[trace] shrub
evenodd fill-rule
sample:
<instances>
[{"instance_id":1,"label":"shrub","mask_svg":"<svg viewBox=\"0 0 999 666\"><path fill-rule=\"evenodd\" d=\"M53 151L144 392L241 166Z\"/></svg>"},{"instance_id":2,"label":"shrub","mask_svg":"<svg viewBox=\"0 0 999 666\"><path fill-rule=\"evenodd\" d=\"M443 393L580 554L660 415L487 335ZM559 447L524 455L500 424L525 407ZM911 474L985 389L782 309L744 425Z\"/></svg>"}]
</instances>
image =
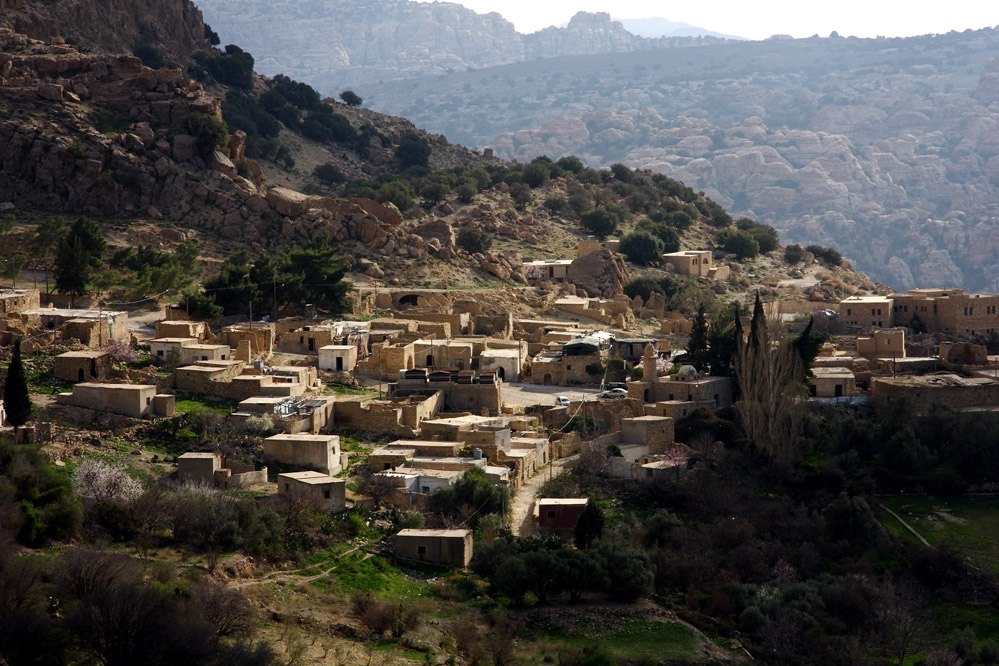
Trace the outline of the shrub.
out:
<instances>
[{"instance_id":1,"label":"shrub","mask_svg":"<svg viewBox=\"0 0 999 666\"><path fill-rule=\"evenodd\" d=\"M426 139L414 133L410 133L402 138L395 151L395 155L402 169L405 169L412 166L428 166L431 153L431 148Z\"/></svg>"},{"instance_id":2,"label":"shrub","mask_svg":"<svg viewBox=\"0 0 999 666\"><path fill-rule=\"evenodd\" d=\"M428 205L434 205L438 204L445 200L450 193L450 189L445 183L439 182L429 182L420 189L420 195Z\"/></svg>"},{"instance_id":3,"label":"shrub","mask_svg":"<svg viewBox=\"0 0 999 666\"><path fill-rule=\"evenodd\" d=\"M568 190L567 197L567 204L570 209L578 215L582 214L586 211L592 208L594 199L591 193L586 189L579 187L573 187Z\"/></svg>"},{"instance_id":4,"label":"shrub","mask_svg":"<svg viewBox=\"0 0 999 666\"><path fill-rule=\"evenodd\" d=\"M749 232L742 230L725 230L717 233L717 240L724 251L733 253L740 259L749 259L758 256L760 252L760 246L757 240Z\"/></svg>"},{"instance_id":5,"label":"shrub","mask_svg":"<svg viewBox=\"0 0 999 666\"><path fill-rule=\"evenodd\" d=\"M138 44L133 50L133 54L140 59L145 66L156 69L164 67L166 63L165 55L161 49L151 44Z\"/></svg>"},{"instance_id":6,"label":"shrub","mask_svg":"<svg viewBox=\"0 0 999 666\"><path fill-rule=\"evenodd\" d=\"M513 184L510 188L510 195L517 209L522 210L530 203L532 199L530 186L521 182Z\"/></svg>"},{"instance_id":7,"label":"shrub","mask_svg":"<svg viewBox=\"0 0 999 666\"><path fill-rule=\"evenodd\" d=\"M651 235L658 239L662 245L662 252L675 252L679 250L680 235L676 228L664 222L658 222L650 220L644 220L638 224L637 230Z\"/></svg>"},{"instance_id":8,"label":"shrub","mask_svg":"<svg viewBox=\"0 0 999 666\"><path fill-rule=\"evenodd\" d=\"M197 145L201 155L205 155L213 150L220 149L227 145L229 137L226 125L214 117L203 113L194 113L189 116L185 123L185 130L197 139Z\"/></svg>"},{"instance_id":9,"label":"shrub","mask_svg":"<svg viewBox=\"0 0 999 666\"><path fill-rule=\"evenodd\" d=\"M345 90L340 94L340 98L347 106L354 107L359 107L363 102L362 98L351 90Z\"/></svg>"},{"instance_id":10,"label":"shrub","mask_svg":"<svg viewBox=\"0 0 999 666\"><path fill-rule=\"evenodd\" d=\"M816 245L809 245L804 249L813 254L816 258L830 266L838 266L842 264L842 257L840 253L833 248Z\"/></svg>"},{"instance_id":11,"label":"shrub","mask_svg":"<svg viewBox=\"0 0 999 666\"><path fill-rule=\"evenodd\" d=\"M383 184L377 191L373 197L380 202L392 202L401 212L412 208L415 203L415 196L409 183L403 180L396 180Z\"/></svg>"},{"instance_id":12,"label":"shrub","mask_svg":"<svg viewBox=\"0 0 999 666\"><path fill-rule=\"evenodd\" d=\"M461 248L471 253L483 253L488 251L492 244L492 238L480 229L472 227L464 227L458 233L456 237L456 244Z\"/></svg>"},{"instance_id":13,"label":"shrub","mask_svg":"<svg viewBox=\"0 0 999 666\"><path fill-rule=\"evenodd\" d=\"M549 180L551 176L551 171L550 162L539 161L539 158L523 168L522 175L523 182L533 189L541 186Z\"/></svg>"},{"instance_id":14,"label":"shrub","mask_svg":"<svg viewBox=\"0 0 999 666\"><path fill-rule=\"evenodd\" d=\"M312 173L314 178L327 187L331 187L346 180L346 177L341 170L331 163L326 163L315 167Z\"/></svg>"},{"instance_id":15,"label":"shrub","mask_svg":"<svg viewBox=\"0 0 999 666\"><path fill-rule=\"evenodd\" d=\"M748 218L742 218L736 222L737 229L748 232L757 242L761 253L766 253L775 250L779 247L779 239L777 231L771 226L758 223Z\"/></svg>"},{"instance_id":16,"label":"shrub","mask_svg":"<svg viewBox=\"0 0 999 666\"><path fill-rule=\"evenodd\" d=\"M457 199L462 203L468 204L472 203L478 191L476 185L467 182L460 185L456 190Z\"/></svg>"},{"instance_id":17,"label":"shrub","mask_svg":"<svg viewBox=\"0 0 999 666\"><path fill-rule=\"evenodd\" d=\"M785 261L789 264L796 264L803 260L805 250L799 245L796 244L792 245L785 246L784 257Z\"/></svg>"},{"instance_id":18,"label":"shrub","mask_svg":"<svg viewBox=\"0 0 999 666\"><path fill-rule=\"evenodd\" d=\"M660 278L651 278L649 277L637 278L631 281L624 286L624 292L629 298L633 298L637 295L642 297L643 301L647 300L652 293L657 293L667 299L681 291L682 285L676 278L665 276Z\"/></svg>"},{"instance_id":19,"label":"shrub","mask_svg":"<svg viewBox=\"0 0 999 666\"><path fill-rule=\"evenodd\" d=\"M664 247L662 241L645 231L638 231L627 236L621 241L619 249L631 262L641 265L646 265L655 263L661 259Z\"/></svg>"},{"instance_id":20,"label":"shrub","mask_svg":"<svg viewBox=\"0 0 999 666\"><path fill-rule=\"evenodd\" d=\"M613 210L605 207L598 207L583 213L581 217L581 222L584 227L593 234L602 238L612 234L616 231L621 222L621 218L620 214Z\"/></svg>"},{"instance_id":21,"label":"shrub","mask_svg":"<svg viewBox=\"0 0 999 666\"><path fill-rule=\"evenodd\" d=\"M555 163L560 170L578 175L586 168L582 161L576 157L571 155L561 158Z\"/></svg>"}]
</instances>

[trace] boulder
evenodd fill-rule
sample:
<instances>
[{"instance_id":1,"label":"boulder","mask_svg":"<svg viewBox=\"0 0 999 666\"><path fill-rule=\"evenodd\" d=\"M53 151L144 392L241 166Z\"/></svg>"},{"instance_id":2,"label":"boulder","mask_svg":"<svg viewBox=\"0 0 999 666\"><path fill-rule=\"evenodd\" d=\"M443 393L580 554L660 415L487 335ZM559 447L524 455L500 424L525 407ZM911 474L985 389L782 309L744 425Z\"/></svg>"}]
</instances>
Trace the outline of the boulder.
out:
<instances>
[{"instance_id":1,"label":"boulder","mask_svg":"<svg viewBox=\"0 0 999 666\"><path fill-rule=\"evenodd\" d=\"M197 153L197 138L193 136L185 134L175 134L173 141L172 152L175 161L183 163L195 157Z\"/></svg>"},{"instance_id":2,"label":"boulder","mask_svg":"<svg viewBox=\"0 0 999 666\"><path fill-rule=\"evenodd\" d=\"M434 218L416 227L414 233L428 242L434 240L438 241L440 247L445 247L454 246L455 242L455 234L453 228L446 220L438 218Z\"/></svg>"},{"instance_id":3,"label":"boulder","mask_svg":"<svg viewBox=\"0 0 999 666\"><path fill-rule=\"evenodd\" d=\"M310 203L311 197L302 193L283 187L273 187L268 190L266 197L267 202L274 211L284 216L293 217L301 215L310 208Z\"/></svg>"},{"instance_id":4,"label":"boulder","mask_svg":"<svg viewBox=\"0 0 999 666\"><path fill-rule=\"evenodd\" d=\"M52 101L63 101L64 95L64 89L62 85L50 83L42 83L37 86L36 93L40 98Z\"/></svg>"},{"instance_id":5,"label":"boulder","mask_svg":"<svg viewBox=\"0 0 999 666\"><path fill-rule=\"evenodd\" d=\"M615 257L609 250L602 248L574 260L567 269L567 280L591 297L611 297L622 293L623 286L627 281L627 272L622 262Z\"/></svg>"},{"instance_id":6,"label":"boulder","mask_svg":"<svg viewBox=\"0 0 999 666\"><path fill-rule=\"evenodd\" d=\"M397 207L391 202L382 203L366 198L355 198L350 201L360 208L366 213L374 217L381 223L390 226L397 226L401 224L403 218L401 213Z\"/></svg>"}]
</instances>

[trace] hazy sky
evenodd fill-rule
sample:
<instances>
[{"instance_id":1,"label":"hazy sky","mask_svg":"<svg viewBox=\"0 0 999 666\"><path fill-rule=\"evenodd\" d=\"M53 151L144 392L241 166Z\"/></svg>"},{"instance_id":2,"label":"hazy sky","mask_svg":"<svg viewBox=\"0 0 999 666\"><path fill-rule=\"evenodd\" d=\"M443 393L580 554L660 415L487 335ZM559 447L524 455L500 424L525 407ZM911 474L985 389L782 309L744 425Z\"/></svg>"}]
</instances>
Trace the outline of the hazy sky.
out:
<instances>
[{"instance_id":1,"label":"hazy sky","mask_svg":"<svg viewBox=\"0 0 999 666\"><path fill-rule=\"evenodd\" d=\"M532 32L547 26L565 24L576 11L606 11L616 18L637 18L662 17L673 21L689 23L712 31L755 39L763 39L774 34L789 34L795 37L826 36L834 30L843 36L905 36L989 27L999 24L999 9L992 0L907 0L822 0L815 2L804 0L688 0L682 2L656 2L648 0L453 0L480 13L496 11L513 23L520 32Z\"/></svg>"}]
</instances>

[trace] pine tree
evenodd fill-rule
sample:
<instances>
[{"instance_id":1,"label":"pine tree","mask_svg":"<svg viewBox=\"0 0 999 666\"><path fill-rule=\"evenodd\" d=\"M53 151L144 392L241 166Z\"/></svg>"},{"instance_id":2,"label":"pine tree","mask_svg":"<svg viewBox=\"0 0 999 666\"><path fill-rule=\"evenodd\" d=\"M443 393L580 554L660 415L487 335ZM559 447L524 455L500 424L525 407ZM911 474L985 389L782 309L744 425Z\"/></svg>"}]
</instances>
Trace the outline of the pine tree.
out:
<instances>
[{"instance_id":1,"label":"pine tree","mask_svg":"<svg viewBox=\"0 0 999 666\"><path fill-rule=\"evenodd\" d=\"M25 373L21 357L20 346L20 341L16 341L14 346L12 359L8 367L6 379L4 386L3 399L8 422L16 428L24 425L30 418L32 407Z\"/></svg>"}]
</instances>

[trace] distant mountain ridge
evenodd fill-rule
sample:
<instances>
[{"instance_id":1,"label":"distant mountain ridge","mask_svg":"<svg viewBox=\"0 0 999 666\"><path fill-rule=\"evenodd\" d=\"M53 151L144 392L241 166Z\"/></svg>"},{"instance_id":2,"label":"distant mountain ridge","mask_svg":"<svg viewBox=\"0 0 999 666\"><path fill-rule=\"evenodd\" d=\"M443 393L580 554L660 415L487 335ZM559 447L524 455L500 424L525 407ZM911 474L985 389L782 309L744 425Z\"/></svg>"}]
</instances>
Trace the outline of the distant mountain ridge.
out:
<instances>
[{"instance_id":1,"label":"distant mountain ridge","mask_svg":"<svg viewBox=\"0 0 999 666\"><path fill-rule=\"evenodd\" d=\"M647 38L708 36L725 39L745 39L745 38L733 35L728 35L712 31L683 22L675 22L662 17L650 17L646 18L622 18L616 19L629 32L635 35Z\"/></svg>"},{"instance_id":2,"label":"distant mountain ridge","mask_svg":"<svg viewBox=\"0 0 999 666\"><path fill-rule=\"evenodd\" d=\"M750 216L779 228L785 241L834 245L875 279L897 288L955 286L999 292L999 108L999 29L983 30L895 39L819 38L716 43L700 48L567 57L386 84L358 91L374 109L400 115L466 146L493 146L499 156L526 161L543 154L555 159L572 153L594 168L618 162L667 174L708 195L737 214Z\"/></svg>"},{"instance_id":3,"label":"distant mountain ridge","mask_svg":"<svg viewBox=\"0 0 999 666\"><path fill-rule=\"evenodd\" d=\"M329 94L339 93L343 88L405 78L439 75L519 62L570 55L615 53L693 45L716 41L715 37L691 36L651 39L631 34L607 13L577 13L564 28L551 27L526 35L517 32L513 24L496 13L479 14L458 4L444 2L420 3L407 0L197 0L206 20L220 35L224 43L234 43L254 54L259 72L271 75L282 73L308 83Z\"/></svg>"}]
</instances>

